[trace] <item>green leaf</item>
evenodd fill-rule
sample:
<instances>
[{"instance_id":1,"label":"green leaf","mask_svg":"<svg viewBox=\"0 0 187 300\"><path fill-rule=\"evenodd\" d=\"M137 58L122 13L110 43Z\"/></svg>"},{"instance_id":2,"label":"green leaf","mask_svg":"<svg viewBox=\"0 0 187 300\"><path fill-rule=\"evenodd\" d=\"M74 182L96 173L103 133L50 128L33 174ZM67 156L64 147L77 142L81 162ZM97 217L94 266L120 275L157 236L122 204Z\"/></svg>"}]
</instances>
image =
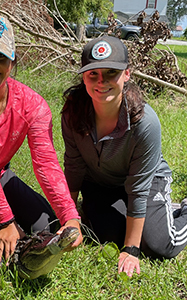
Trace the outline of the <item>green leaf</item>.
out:
<instances>
[{"instance_id":1,"label":"green leaf","mask_svg":"<svg viewBox=\"0 0 187 300\"><path fill-rule=\"evenodd\" d=\"M122 273L118 274L119 278L124 282L126 282L130 280L129 276L124 272L120 272Z\"/></svg>"},{"instance_id":2,"label":"green leaf","mask_svg":"<svg viewBox=\"0 0 187 300\"><path fill-rule=\"evenodd\" d=\"M102 249L101 254L104 259L108 260L113 259L111 260L116 259L119 257L120 252L117 245L115 243L111 242L109 243L107 243Z\"/></svg>"}]
</instances>

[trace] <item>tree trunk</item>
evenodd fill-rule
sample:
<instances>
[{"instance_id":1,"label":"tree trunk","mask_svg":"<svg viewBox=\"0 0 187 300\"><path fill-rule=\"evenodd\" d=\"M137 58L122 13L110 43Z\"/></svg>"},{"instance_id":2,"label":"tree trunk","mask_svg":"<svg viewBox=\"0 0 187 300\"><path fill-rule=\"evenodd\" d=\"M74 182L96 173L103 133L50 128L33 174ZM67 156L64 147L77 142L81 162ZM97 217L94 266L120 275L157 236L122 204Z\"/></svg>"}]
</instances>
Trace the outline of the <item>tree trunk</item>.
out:
<instances>
[{"instance_id":1,"label":"tree trunk","mask_svg":"<svg viewBox=\"0 0 187 300\"><path fill-rule=\"evenodd\" d=\"M85 25L79 24L77 24L76 33L76 35L80 42L86 41L85 40Z\"/></svg>"}]
</instances>

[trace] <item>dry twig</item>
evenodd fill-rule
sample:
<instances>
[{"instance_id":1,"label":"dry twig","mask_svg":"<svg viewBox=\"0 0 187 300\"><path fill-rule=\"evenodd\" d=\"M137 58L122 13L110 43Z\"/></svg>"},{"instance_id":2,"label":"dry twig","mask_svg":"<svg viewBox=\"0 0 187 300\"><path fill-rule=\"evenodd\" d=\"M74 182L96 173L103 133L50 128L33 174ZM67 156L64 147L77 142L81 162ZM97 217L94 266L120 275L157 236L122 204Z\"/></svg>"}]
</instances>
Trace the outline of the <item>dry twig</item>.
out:
<instances>
[{"instance_id":1,"label":"dry twig","mask_svg":"<svg viewBox=\"0 0 187 300\"><path fill-rule=\"evenodd\" d=\"M44 66L51 63L51 57L47 62L46 58L52 56L53 62L58 68L67 69L73 69L76 73L76 64L80 63L75 59L74 54L81 53L82 47L79 42L70 36L68 39L64 39L62 34L56 30L53 25L53 19L50 17L48 8L41 1L27 0L13 0L9 1L1 0L1 7L0 14L6 16L12 24L14 28L16 45L18 56L22 62L37 70L39 65L43 65ZM66 28L61 24L64 29ZM31 55L33 59L31 61Z\"/></svg>"}]
</instances>

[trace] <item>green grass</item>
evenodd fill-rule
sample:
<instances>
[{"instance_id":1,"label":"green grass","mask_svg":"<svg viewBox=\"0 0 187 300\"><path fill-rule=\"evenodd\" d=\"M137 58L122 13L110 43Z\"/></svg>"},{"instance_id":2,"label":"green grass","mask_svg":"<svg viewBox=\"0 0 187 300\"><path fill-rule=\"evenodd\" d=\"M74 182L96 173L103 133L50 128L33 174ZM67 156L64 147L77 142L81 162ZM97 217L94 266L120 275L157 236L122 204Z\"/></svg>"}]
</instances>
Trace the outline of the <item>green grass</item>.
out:
<instances>
[{"instance_id":1,"label":"green grass","mask_svg":"<svg viewBox=\"0 0 187 300\"><path fill-rule=\"evenodd\" d=\"M183 41L187 41L186 37L182 35L181 37L176 37L172 36L171 39L174 40Z\"/></svg>"},{"instance_id":2,"label":"green grass","mask_svg":"<svg viewBox=\"0 0 187 300\"><path fill-rule=\"evenodd\" d=\"M183 198L187 196L187 174L186 170L187 160L187 153L186 149L187 131L186 132L187 124L187 108L186 97L178 95L173 98L173 93L167 91L160 96L160 97L155 100L155 98L151 98L148 100L149 104L153 107L157 114L160 120L162 131L162 150L164 157L168 163L173 173L173 179L174 181L172 185L173 190L172 197L174 202L180 202Z\"/></svg>"},{"instance_id":3,"label":"green grass","mask_svg":"<svg viewBox=\"0 0 187 300\"><path fill-rule=\"evenodd\" d=\"M54 271L46 277L41 277L32 281L26 280L22 280L11 273L4 270L0 270L0 299L12 300L13 299L34 299L41 300L45 299L64 300L72 299L87 300L93 299L97 300L122 299L172 299L186 299L187 295L186 288L187 288L186 271L186 263L185 254L177 259L167 260L161 262L157 261L153 262L143 259L140 261L141 267L141 275L136 274L130 279L126 276L119 276L117 272L117 261L113 260L106 261L104 260L98 261L99 247L82 246L70 253L66 253Z\"/></svg>"},{"instance_id":4,"label":"green grass","mask_svg":"<svg viewBox=\"0 0 187 300\"><path fill-rule=\"evenodd\" d=\"M48 299L53 300L66 300L70 299L85 300L96 299L94 300L145 299L187 299L187 278L186 274L187 266L187 249L183 250L176 258L170 260L158 261L152 261L142 258L140 261L141 271L140 275L134 274L130 280L123 272L119 277L117 270L117 260L114 259L110 260L101 259L99 254L101 249L100 245L95 244L92 246L85 242L71 253L65 253L62 259L54 270L46 276L33 280L23 280L19 278L16 271L12 273L3 266L0 270L0 300L24 299L29 300L33 299L40 300ZM148 95L147 101L156 111L160 119L162 131L162 151L165 158L168 162L173 172L174 181L172 185L173 192L171 197L176 201L180 201L187 196L187 173L186 169L187 159L186 143L187 139L187 105L185 97L170 91L166 91L156 98L152 95ZM60 122L60 113L62 106L62 94L71 82L71 77L66 74L58 78L52 71L39 74L29 74L28 70L19 70L17 79L28 85L42 95L48 103L51 109L53 117L53 128L54 144L61 167L63 168L64 143L61 135ZM42 194L41 189L35 178L32 167L29 149L26 140L12 160L12 169L28 184Z\"/></svg>"}]
</instances>

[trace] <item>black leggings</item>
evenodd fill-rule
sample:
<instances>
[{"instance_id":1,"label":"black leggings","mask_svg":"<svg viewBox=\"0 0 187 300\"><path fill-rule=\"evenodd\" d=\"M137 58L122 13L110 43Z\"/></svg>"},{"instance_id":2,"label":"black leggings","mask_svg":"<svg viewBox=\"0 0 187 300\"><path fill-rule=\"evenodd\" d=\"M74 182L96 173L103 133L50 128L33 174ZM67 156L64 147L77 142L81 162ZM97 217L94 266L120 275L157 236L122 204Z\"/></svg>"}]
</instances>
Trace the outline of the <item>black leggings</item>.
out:
<instances>
[{"instance_id":1,"label":"black leggings","mask_svg":"<svg viewBox=\"0 0 187 300\"><path fill-rule=\"evenodd\" d=\"M100 186L96 184L85 181L82 186L81 192L83 197L82 209L87 219L86 222L88 226L92 229L98 238L101 243L112 241L116 243L120 248L124 245L125 234L126 228L126 215L127 197L124 188L107 188ZM85 220L82 218L83 224Z\"/></svg>"},{"instance_id":2,"label":"black leggings","mask_svg":"<svg viewBox=\"0 0 187 300\"><path fill-rule=\"evenodd\" d=\"M147 200L147 209L141 244L141 251L143 251L145 255L154 258L168 258L175 257L187 244L187 209L175 219L173 217L170 194L171 190L170 185L172 181L171 177L162 178L160 177L155 177L153 181L149 196ZM82 209L88 220L88 224L97 236L101 243L113 241L121 248L124 244L126 229L126 208L128 204L128 198L126 193L124 187L112 188L107 188L94 183L84 181L81 192L83 197Z\"/></svg>"},{"instance_id":3,"label":"black leggings","mask_svg":"<svg viewBox=\"0 0 187 300\"><path fill-rule=\"evenodd\" d=\"M10 206L15 217L16 221L27 234L45 229L51 232L55 232L59 227L59 222L55 222L51 223L53 221L57 219L57 218L47 200L39 194L33 190L22 181L9 169L4 173L4 174L0 180L2 186L7 200Z\"/></svg>"}]
</instances>

